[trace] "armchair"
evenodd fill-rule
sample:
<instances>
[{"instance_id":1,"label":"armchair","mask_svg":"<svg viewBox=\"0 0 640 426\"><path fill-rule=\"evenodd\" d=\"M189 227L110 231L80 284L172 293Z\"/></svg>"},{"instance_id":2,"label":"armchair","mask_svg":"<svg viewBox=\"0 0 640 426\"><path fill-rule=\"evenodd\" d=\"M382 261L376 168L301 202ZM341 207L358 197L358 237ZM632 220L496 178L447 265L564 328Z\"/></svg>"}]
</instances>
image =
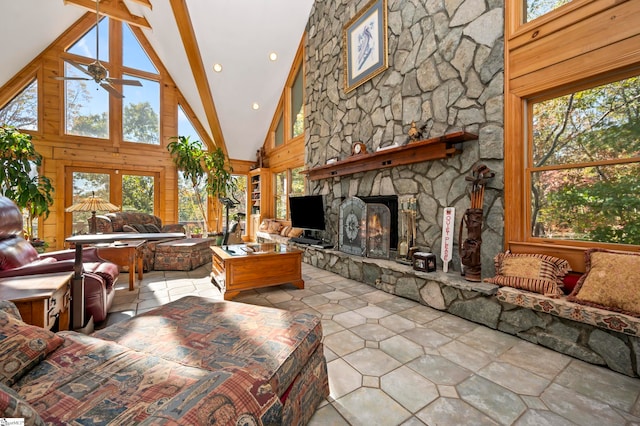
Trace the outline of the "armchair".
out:
<instances>
[{"instance_id":1,"label":"armchair","mask_svg":"<svg viewBox=\"0 0 640 426\"><path fill-rule=\"evenodd\" d=\"M23 230L22 215L18 207L10 200L4 197L0 197L0 278L68 271L74 271L75 250L67 250L47 253L39 255L29 242L22 237ZM119 274L117 265L100 258L95 248L83 250L84 300L86 316L92 315L95 322L100 322L105 319L114 299L115 293L114 285Z\"/></svg>"}]
</instances>

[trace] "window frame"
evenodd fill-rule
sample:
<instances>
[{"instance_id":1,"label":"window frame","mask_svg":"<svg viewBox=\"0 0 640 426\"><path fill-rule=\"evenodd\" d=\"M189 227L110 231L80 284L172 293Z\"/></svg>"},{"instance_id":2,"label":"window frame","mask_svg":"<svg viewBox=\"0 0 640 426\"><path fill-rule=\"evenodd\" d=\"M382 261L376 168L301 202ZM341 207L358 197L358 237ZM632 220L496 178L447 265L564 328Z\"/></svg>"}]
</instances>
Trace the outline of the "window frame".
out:
<instances>
[{"instance_id":1,"label":"window frame","mask_svg":"<svg viewBox=\"0 0 640 426\"><path fill-rule=\"evenodd\" d=\"M639 3L627 2L616 4L604 1L575 0L526 24L521 23L523 0L505 3L505 83L504 156L505 214L504 247L521 252L539 252L567 258L575 271L584 271L584 249L596 247L640 252L640 246L567 240L553 240L530 236L530 180L527 167L531 148L529 142L532 136L531 121L531 101L555 97L560 95L637 75L640 71L640 54L635 47L640 41L640 25L629 27L630 20L625 20L626 13L640 9ZM554 52L542 61L533 59L554 40L562 39L564 48ZM596 32L591 39L585 35L589 29ZM611 19L617 19L617 25L610 25ZM620 31L621 26L626 30Z\"/></svg>"}]
</instances>

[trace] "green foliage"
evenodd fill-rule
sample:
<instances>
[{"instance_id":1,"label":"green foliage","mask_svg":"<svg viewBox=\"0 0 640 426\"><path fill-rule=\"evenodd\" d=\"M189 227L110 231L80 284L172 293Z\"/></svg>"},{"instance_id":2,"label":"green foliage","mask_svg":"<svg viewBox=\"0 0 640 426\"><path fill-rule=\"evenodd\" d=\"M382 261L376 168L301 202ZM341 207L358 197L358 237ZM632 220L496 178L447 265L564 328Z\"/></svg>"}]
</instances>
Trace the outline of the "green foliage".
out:
<instances>
[{"instance_id":1,"label":"green foliage","mask_svg":"<svg viewBox=\"0 0 640 426\"><path fill-rule=\"evenodd\" d=\"M533 137L533 164L535 168L543 168L532 173L532 230L534 236L627 244L640 244L640 199L637 195L640 189L640 76L627 79L534 104Z\"/></svg>"},{"instance_id":2,"label":"green foliage","mask_svg":"<svg viewBox=\"0 0 640 426\"><path fill-rule=\"evenodd\" d=\"M232 194L235 188L234 181L231 174L232 170L221 148L217 148L210 152L203 150L201 141L193 140L188 136L173 137L167 147L178 170L182 172L184 179L190 182L192 191L191 198L195 200L205 231L208 231L206 217L206 194L216 198ZM204 194L202 188L206 189Z\"/></svg>"},{"instance_id":3,"label":"green foliage","mask_svg":"<svg viewBox=\"0 0 640 426\"><path fill-rule=\"evenodd\" d=\"M125 140L136 142L140 142L152 144L158 144L159 140L159 119L158 115L149 102L142 102L135 104L128 104L124 106L123 121L123 131Z\"/></svg>"},{"instance_id":4,"label":"green foliage","mask_svg":"<svg viewBox=\"0 0 640 426\"><path fill-rule=\"evenodd\" d=\"M129 175L122 175L122 211L136 211L150 214L154 214L154 180L152 176Z\"/></svg>"},{"instance_id":5,"label":"green foliage","mask_svg":"<svg viewBox=\"0 0 640 426\"><path fill-rule=\"evenodd\" d=\"M0 124L14 126L17 128L25 130L37 130L38 126L38 113L37 80L35 80L31 83L0 110Z\"/></svg>"},{"instance_id":6,"label":"green foliage","mask_svg":"<svg viewBox=\"0 0 640 426\"><path fill-rule=\"evenodd\" d=\"M38 175L38 169L42 164L42 156L36 151L31 139L31 135L19 132L14 126L1 126L0 131L0 149L2 161L2 167L0 171L0 194L14 201L19 207L27 212L29 216L27 227L27 232L31 235L34 217L42 216L46 219L50 213L49 208L53 201L52 194L54 190L49 178Z\"/></svg>"},{"instance_id":7,"label":"green foliage","mask_svg":"<svg viewBox=\"0 0 640 426\"><path fill-rule=\"evenodd\" d=\"M82 115L78 115L73 118L70 128L70 133L80 135L106 139L109 135L108 126L108 117L106 112L98 114Z\"/></svg>"}]
</instances>

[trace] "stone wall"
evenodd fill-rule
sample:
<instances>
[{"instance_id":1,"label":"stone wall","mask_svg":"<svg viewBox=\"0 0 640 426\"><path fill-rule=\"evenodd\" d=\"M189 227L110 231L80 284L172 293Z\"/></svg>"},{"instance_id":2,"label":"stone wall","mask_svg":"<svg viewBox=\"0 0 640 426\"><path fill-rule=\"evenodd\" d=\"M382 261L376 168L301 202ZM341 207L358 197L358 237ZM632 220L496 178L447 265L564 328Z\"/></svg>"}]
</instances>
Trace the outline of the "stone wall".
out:
<instances>
[{"instance_id":1,"label":"stone wall","mask_svg":"<svg viewBox=\"0 0 640 426\"><path fill-rule=\"evenodd\" d=\"M457 226L470 203L465 177L470 175L474 164L483 163L496 172L496 177L489 182L484 201L485 221L482 250L483 276L493 276L493 256L503 249L503 26L503 2L498 0L388 0L388 69L346 94L344 88L343 27L368 1L324 0L315 2L308 21L306 46L305 163L309 168L324 165L329 158L348 158L353 142L364 142L370 152L387 145L408 143L407 132L413 120L422 128L425 139L463 130L478 135L478 141L462 143L463 153L452 158L309 182L309 194L324 194L327 211L325 238L337 244L339 206L346 197L396 194L401 198L416 197L418 202L417 245L422 249L429 247L439 257L442 215L445 207L456 206ZM457 243L452 266L459 270Z\"/></svg>"},{"instance_id":2,"label":"stone wall","mask_svg":"<svg viewBox=\"0 0 640 426\"><path fill-rule=\"evenodd\" d=\"M445 273L441 271L429 273L415 271L410 267L391 261L358 257L333 250L326 250L305 246L298 246L303 252L303 261L316 267L336 273L347 278L363 282L388 293L407 298L428 306L515 336L590 363L605 366L613 370L632 377L640 376L640 320L631 318L615 320L619 315L613 312L609 318L606 311L585 307L588 315L580 315L579 311L571 309L561 317L533 307L529 308L506 302L509 298L501 297L498 286L485 283L474 283L464 280L459 273ZM604 312L605 316L589 323L592 318ZM626 334L625 327L619 326L627 322ZM575 322L574 318L583 318ZM528 292L519 291L524 295Z\"/></svg>"}]
</instances>

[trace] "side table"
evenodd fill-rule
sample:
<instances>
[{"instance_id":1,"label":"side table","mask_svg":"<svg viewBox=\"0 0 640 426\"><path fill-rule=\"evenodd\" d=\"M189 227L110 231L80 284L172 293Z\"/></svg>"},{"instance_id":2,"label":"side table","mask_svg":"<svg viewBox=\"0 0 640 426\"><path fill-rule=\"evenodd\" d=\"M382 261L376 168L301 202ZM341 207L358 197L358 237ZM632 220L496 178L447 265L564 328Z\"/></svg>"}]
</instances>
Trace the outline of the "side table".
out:
<instances>
[{"instance_id":1,"label":"side table","mask_svg":"<svg viewBox=\"0 0 640 426\"><path fill-rule=\"evenodd\" d=\"M70 289L70 283L73 276L73 272L56 273L10 277L0 279L0 300L8 300L13 302L17 307L22 317L23 321L29 324L51 330L58 319L58 330L69 330L69 311L71 294Z\"/></svg>"},{"instance_id":2,"label":"side table","mask_svg":"<svg viewBox=\"0 0 640 426\"><path fill-rule=\"evenodd\" d=\"M138 279L140 282L143 278L143 257L141 251L142 246L146 243L146 240L128 240L126 241L100 244L95 245L98 249L98 255L103 258L121 267L128 266L129 282L129 291L134 290L135 278L135 271L137 266Z\"/></svg>"}]
</instances>

